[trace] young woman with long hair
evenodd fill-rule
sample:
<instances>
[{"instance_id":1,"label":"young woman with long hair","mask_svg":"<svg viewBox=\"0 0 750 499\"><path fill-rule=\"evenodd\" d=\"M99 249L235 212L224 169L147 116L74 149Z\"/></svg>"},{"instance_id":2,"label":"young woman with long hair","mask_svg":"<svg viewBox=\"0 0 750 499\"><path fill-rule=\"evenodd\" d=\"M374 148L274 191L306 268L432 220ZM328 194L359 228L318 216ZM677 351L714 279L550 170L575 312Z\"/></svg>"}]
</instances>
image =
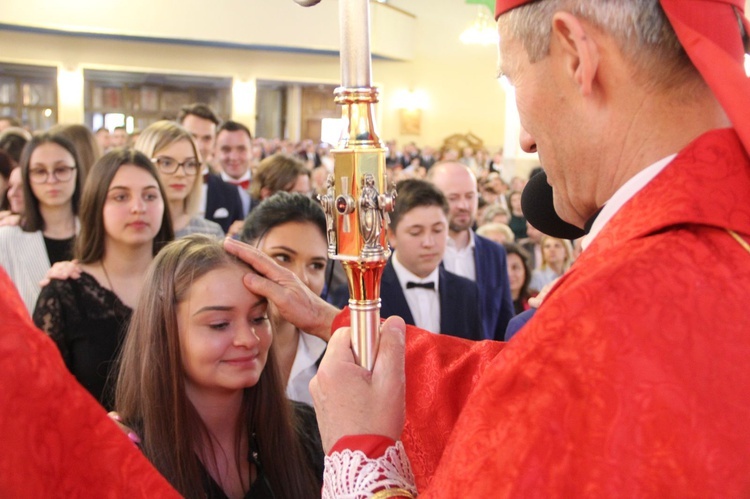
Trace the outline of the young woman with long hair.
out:
<instances>
[{"instance_id":1,"label":"young woman with long hair","mask_svg":"<svg viewBox=\"0 0 750 499\"><path fill-rule=\"evenodd\" d=\"M543 287L563 275L573 263L573 247L569 240L557 238L545 235L541 238L542 262L540 268L534 271L529 286L531 290L541 291Z\"/></svg>"},{"instance_id":2,"label":"young woman with long hair","mask_svg":"<svg viewBox=\"0 0 750 499\"><path fill-rule=\"evenodd\" d=\"M80 276L63 280L55 279L43 288L33 315L34 322L55 341L69 370L106 408L112 408L112 393L109 387L113 364L134 307L141 291L146 272L154 256L164 244L173 239L173 232L164 192L154 166L146 156L131 149L117 149L103 156L90 171L83 193L81 205L81 230L76 242L74 253L79 262Z\"/></svg>"},{"instance_id":3,"label":"young woman with long hair","mask_svg":"<svg viewBox=\"0 0 750 499\"><path fill-rule=\"evenodd\" d=\"M82 188L78 157L74 146L65 138L52 134L42 134L34 137L26 146L22 155L20 170L24 202L23 217L18 226L0 227L0 264L13 280L29 311L33 311L41 288L39 283L54 262L70 260L78 225L77 215Z\"/></svg>"},{"instance_id":4,"label":"young woman with long hair","mask_svg":"<svg viewBox=\"0 0 750 499\"><path fill-rule=\"evenodd\" d=\"M319 497L322 477L322 452L312 409L286 400L271 343L276 339L268 318L266 300L249 292L242 283L243 276L252 270L248 265L225 252L220 242L197 233L178 240L167 246L155 259L150 269L123 347L116 394L116 408L122 421L140 435L142 451L179 492L187 498L306 498Z\"/></svg>"}]
</instances>

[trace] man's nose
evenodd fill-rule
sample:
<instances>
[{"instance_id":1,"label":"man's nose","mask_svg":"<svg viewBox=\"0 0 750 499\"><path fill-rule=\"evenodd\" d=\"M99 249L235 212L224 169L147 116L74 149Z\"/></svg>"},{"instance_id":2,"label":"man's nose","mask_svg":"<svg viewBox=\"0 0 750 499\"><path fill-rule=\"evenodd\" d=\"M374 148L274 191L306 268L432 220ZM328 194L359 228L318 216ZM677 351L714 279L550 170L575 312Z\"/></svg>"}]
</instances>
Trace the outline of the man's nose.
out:
<instances>
[{"instance_id":1,"label":"man's nose","mask_svg":"<svg viewBox=\"0 0 750 499\"><path fill-rule=\"evenodd\" d=\"M525 152L529 153L533 153L537 152L537 145L535 140L526 130L523 126L521 126L520 137L520 143L521 147Z\"/></svg>"}]
</instances>

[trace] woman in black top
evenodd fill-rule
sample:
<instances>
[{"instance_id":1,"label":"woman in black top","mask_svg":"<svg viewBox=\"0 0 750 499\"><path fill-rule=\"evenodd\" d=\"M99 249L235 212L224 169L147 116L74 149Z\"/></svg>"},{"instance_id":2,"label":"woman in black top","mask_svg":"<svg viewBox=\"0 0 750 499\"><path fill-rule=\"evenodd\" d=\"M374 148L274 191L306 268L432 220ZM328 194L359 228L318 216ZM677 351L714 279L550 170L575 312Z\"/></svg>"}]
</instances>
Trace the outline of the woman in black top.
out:
<instances>
[{"instance_id":1,"label":"woman in black top","mask_svg":"<svg viewBox=\"0 0 750 499\"><path fill-rule=\"evenodd\" d=\"M123 422L137 431L141 438L143 452L181 494L189 498L319 498L322 479L322 451L312 409L286 400L271 345L273 334L268 318L266 299L249 292L241 280L252 269L224 251L220 242L196 233L171 243L156 257L150 270L123 347L116 394L116 408Z\"/></svg>"},{"instance_id":2,"label":"woman in black top","mask_svg":"<svg viewBox=\"0 0 750 499\"><path fill-rule=\"evenodd\" d=\"M43 288L33 314L34 323L55 341L68 368L83 386L109 410L113 404L113 394L108 382L117 353L139 294L146 271L157 251L173 237L171 222L164 200L164 193L154 166L146 156L133 150L118 149L105 155L92 168L83 191L80 214L81 230L73 250L80 263L80 277L76 279L53 280Z\"/></svg>"}]
</instances>

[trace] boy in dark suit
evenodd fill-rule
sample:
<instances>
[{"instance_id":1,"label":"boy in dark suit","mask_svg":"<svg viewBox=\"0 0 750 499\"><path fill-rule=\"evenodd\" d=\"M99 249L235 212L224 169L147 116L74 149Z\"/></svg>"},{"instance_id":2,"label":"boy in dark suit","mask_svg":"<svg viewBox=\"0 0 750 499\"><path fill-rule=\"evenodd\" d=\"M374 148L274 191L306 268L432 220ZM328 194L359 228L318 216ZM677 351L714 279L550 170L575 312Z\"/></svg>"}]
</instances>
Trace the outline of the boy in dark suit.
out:
<instances>
[{"instance_id":1,"label":"boy in dark suit","mask_svg":"<svg viewBox=\"0 0 750 499\"><path fill-rule=\"evenodd\" d=\"M430 331L470 339L481 339L483 335L479 309L478 291L475 282L449 272L440 266L448 235L448 204L443 194L433 185L422 180L410 179L400 182L397 186L398 198L388 231L388 240L394 251L384 270L381 286L381 317L395 315L401 316L407 324L413 324Z\"/></svg>"}]
</instances>

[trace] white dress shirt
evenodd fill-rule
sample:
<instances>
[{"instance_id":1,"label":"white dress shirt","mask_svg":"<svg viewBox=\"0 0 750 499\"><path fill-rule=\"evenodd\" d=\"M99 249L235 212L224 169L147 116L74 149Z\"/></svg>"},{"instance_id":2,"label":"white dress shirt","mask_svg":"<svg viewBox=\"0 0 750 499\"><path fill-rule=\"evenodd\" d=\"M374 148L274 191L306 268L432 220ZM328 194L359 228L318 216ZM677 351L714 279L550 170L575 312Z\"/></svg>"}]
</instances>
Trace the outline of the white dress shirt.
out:
<instances>
[{"instance_id":1,"label":"white dress shirt","mask_svg":"<svg viewBox=\"0 0 750 499\"><path fill-rule=\"evenodd\" d=\"M475 242L475 238L473 230L469 229L469 243L465 248L459 249L453 239L449 237L445 249L443 260L444 267L448 271L459 275L476 282L476 266L474 254Z\"/></svg>"},{"instance_id":2,"label":"white dress shirt","mask_svg":"<svg viewBox=\"0 0 750 499\"><path fill-rule=\"evenodd\" d=\"M418 277L405 268L398 260L398 253L396 250L392 259L392 263L402 289L416 326L428 331L435 333L440 333L440 322L441 314L439 292L439 272L438 268L434 269L432 273L423 279ZM422 283L433 282L435 286L433 289L422 288L418 287L407 289L407 282L415 282Z\"/></svg>"},{"instance_id":3,"label":"white dress shirt","mask_svg":"<svg viewBox=\"0 0 750 499\"><path fill-rule=\"evenodd\" d=\"M621 186L605 204L602 210L596 218L589 232L581 241L582 249L586 249L609 221L622 207L625 204L662 171L677 155L673 154L654 163L638 173Z\"/></svg>"},{"instance_id":4,"label":"white dress shirt","mask_svg":"<svg viewBox=\"0 0 750 499\"><path fill-rule=\"evenodd\" d=\"M249 212L250 206L250 195L248 190L244 189L240 186L236 186L240 195L241 200L243 209L243 216L246 217ZM222 179L226 182L231 183L241 182L247 180L251 180L251 174L249 170L242 176L238 179L234 179L223 172L221 174Z\"/></svg>"},{"instance_id":5,"label":"white dress shirt","mask_svg":"<svg viewBox=\"0 0 750 499\"><path fill-rule=\"evenodd\" d=\"M326 349L326 342L319 338L304 332L300 332L296 354L291 370L286 389L286 394L289 399L308 404L312 406L313 404L309 389L309 383L317 371L316 363Z\"/></svg>"}]
</instances>

